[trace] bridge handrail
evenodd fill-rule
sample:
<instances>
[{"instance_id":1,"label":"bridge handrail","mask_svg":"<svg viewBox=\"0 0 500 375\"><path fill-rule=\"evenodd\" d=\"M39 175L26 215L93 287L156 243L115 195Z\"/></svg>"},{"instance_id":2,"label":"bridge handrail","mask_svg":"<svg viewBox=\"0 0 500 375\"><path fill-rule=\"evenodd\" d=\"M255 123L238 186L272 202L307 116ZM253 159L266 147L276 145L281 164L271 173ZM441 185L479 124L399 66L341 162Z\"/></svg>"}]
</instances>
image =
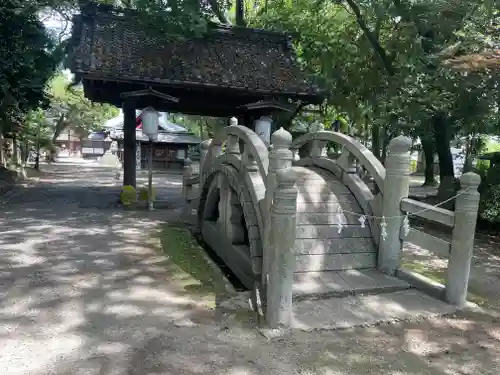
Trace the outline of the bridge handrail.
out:
<instances>
[{"instance_id":1,"label":"bridge handrail","mask_svg":"<svg viewBox=\"0 0 500 375\"><path fill-rule=\"evenodd\" d=\"M358 160L362 165L370 174L373 178L379 189L383 194L383 185L386 173L386 169L378 159L373 154L368 148L355 139L347 135L338 132L328 131L319 131L317 132L304 134L293 141L291 148L296 150L308 143L315 141L325 141L333 142L340 145Z\"/></svg>"},{"instance_id":2,"label":"bridge handrail","mask_svg":"<svg viewBox=\"0 0 500 375\"><path fill-rule=\"evenodd\" d=\"M222 154L220 147L232 136L237 137L238 141L242 141L244 145L246 157L251 157L255 162L259 172L264 182L266 181L269 165L269 158L267 146L255 132L245 126L237 125L231 125L220 130L211 141L208 147L206 158L204 158L201 168L200 174L207 173L210 169L212 161L218 156ZM230 152L230 150L226 150L226 153Z\"/></svg>"}]
</instances>

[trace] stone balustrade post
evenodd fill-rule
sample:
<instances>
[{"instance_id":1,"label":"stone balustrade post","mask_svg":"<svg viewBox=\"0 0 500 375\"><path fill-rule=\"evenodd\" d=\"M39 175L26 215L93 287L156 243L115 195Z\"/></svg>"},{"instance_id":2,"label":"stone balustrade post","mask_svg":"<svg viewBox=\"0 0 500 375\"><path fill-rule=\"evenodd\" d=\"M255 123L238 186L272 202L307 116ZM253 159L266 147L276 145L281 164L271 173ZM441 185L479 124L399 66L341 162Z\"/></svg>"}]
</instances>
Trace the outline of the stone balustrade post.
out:
<instances>
[{"instance_id":1,"label":"stone balustrade post","mask_svg":"<svg viewBox=\"0 0 500 375\"><path fill-rule=\"evenodd\" d=\"M480 196L478 189L481 179L479 175L471 172L462 175L460 179L461 188L456 199L455 208L455 220L452 235L451 248L448 265L446 289L446 299L449 303L460 307L464 306L466 301L473 249Z\"/></svg>"},{"instance_id":2,"label":"stone balustrade post","mask_svg":"<svg viewBox=\"0 0 500 375\"><path fill-rule=\"evenodd\" d=\"M297 189L295 185L297 176L292 167L276 171L276 179L277 185L274 191L269 223L269 242L265 249L269 256L269 266L266 276L268 282L266 290L266 322L270 328L277 328L290 325L292 314L292 300L293 278L296 261L295 255L296 221Z\"/></svg>"},{"instance_id":3,"label":"stone balustrade post","mask_svg":"<svg viewBox=\"0 0 500 375\"><path fill-rule=\"evenodd\" d=\"M326 145L327 143L326 141L314 140L311 142L310 157L313 158L326 157L327 155Z\"/></svg>"},{"instance_id":4,"label":"stone balustrade post","mask_svg":"<svg viewBox=\"0 0 500 375\"><path fill-rule=\"evenodd\" d=\"M289 167L292 165L293 157L293 153L290 149L292 142L292 135L282 127L272 134L271 139L271 146L269 154L269 165L268 174L266 180L266 213L268 213L271 206L274 188L276 185L276 174L278 170L284 169Z\"/></svg>"},{"instance_id":5,"label":"stone balustrade post","mask_svg":"<svg viewBox=\"0 0 500 375\"><path fill-rule=\"evenodd\" d=\"M340 156L337 160L337 165L345 172L350 174L354 174L357 173L357 166L355 157L351 154L347 148L343 148L342 152Z\"/></svg>"},{"instance_id":6,"label":"stone balustrade post","mask_svg":"<svg viewBox=\"0 0 500 375\"><path fill-rule=\"evenodd\" d=\"M394 275L395 271L400 267L401 255L403 244L400 238L400 232L402 224L402 213L400 206L402 198L408 197L409 189L410 159L410 155L411 139L404 136L399 136L391 140L386 161L386 174L383 187L382 216L385 217L386 231L385 239L382 228L380 228L380 233L378 259L378 269L389 275ZM381 219L380 225L384 224Z\"/></svg>"},{"instance_id":7,"label":"stone balustrade post","mask_svg":"<svg viewBox=\"0 0 500 375\"><path fill-rule=\"evenodd\" d=\"M293 152L289 149L292 143L292 135L284 129L280 128L271 135L271 142L272 142L269 153L269 164L268 173L266 177L266 181L265 204L263 210L263 218L265 227L264 232L264 237L262 240L264 250L263 253L262 280L262 288L263 306L266 310L266 299L267 295L266 291L267 281L266 277L268 268L270 264L270 251L271 245L269 244L271 232L270 223L271 208L275 189L277 184L276 177L277 171L292 167Z\"/></svg>"}]
</instances>

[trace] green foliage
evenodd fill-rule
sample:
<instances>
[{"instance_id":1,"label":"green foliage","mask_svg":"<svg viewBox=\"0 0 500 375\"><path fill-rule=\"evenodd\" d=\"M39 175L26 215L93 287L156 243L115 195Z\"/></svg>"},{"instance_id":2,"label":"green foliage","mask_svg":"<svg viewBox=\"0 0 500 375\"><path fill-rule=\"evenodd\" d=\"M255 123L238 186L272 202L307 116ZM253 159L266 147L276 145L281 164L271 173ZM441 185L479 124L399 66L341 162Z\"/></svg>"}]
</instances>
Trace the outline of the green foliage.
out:
<instances>
[{"instance_id":1,"label":"green foliage","mask_svg":"<svg viewBox=\"0 0 500 375\"><path fill-rule=\"evenodd\" d=\"M487 175L488 171L490 167L490 162L487 160L477 160L474 168L474 172L478 174L481 178L482 181L484 181Z\"/></svg>"},{"instance_id":2,"label":"green foliage","mask_svg":"<svg viewBox=\"0 0 500 375\"><path fill-rule=\"evenodd\" d=\"M149 201L149 191L147 186L140 188L138 194L138 200L141 201ZM152 200L155 201L156 197L156 190L154 186L152 188Z\"/></svg>"},{"instance_id":3,"label":"green foliage","mask_svg":"<svg viewBox=\"0 0 500 375\"><path fill-rule=\"evenodd\" d=\"M129 207L136 203L137 201L137 194L136 190L133 186L127 185L125 186L123 186L123 187L120 194L120 201L124 206Z\"/></svg>"},{"instance_id":4,"label":"green foliage","mask_svg":"<svg viewBox=\"0 0 500 375\"><path fill-rule=\"evenodd\" d=\"M492 73L487 71L466 74L450 69L445 62L452 56L485 50L494 46L493 27L500 14L498 1L486 2L479 0L399 2L390 0L374 1L318 1L298 0L294 1L270 0L254 14L250 20L253 25L287 31L296 34L296 48L299 60L307 70L316 76L330 92L327 103L334 107L334 111L347 117L356 134L366 135L373 124L382 124L386 135L390 137L402 131L415 136L433 136L433 120L441 118L439 125L447 128L448 137L457 134L464 135L496 132L500 123L498 114L499 90Z\"/></svg>"},{"instance_id":5,"label":"green foliage","mask_svg":"<svg viewBox=\"0 0 500 375\"><path fill-rule=\"evenodd\" d=\"M108 104L94 103L85 98L82 88L69 88L70 81L63 75L58 75L51 81L49 90L51 99L50 108L46 116L52 118L54 126L53 129L53 140L69 125L74 130L79 137L86 137L90 131L102 129L103 123L107 120L117 116L119 112L118 108Z\"/></svg>"},{"instance_id":6,"label":"green foliage","mask_svg":"<svg viewBox=\"0 0 500 375\"><path fill-rule=\"evenodd\" d=\"M488 221L492 223L500 223L500 185L492 185L487 187L481 195L481 198L479 210L479 215L481 219Z\"/></svg>"},{"instance_id":7,"label":"green foliage","mask_svg":"<svg viewBox=\"0 0 500 375\"><path fill-rule=\"evenodd\" d=\"M51 39L44 26L37 16L37 8L30 3L20 0L4 0L0 5L0 51L0 59L2 63L0 67L0 125L4 133L14 130L20 126L23 118L30 109L47 106L49 102L45 90L45 85L47 81L53 74L62 54Z\"/></svg>"},{"instance_id":8,"label":"green foliage","mask_svg":"<svg viewBox=\"0 0 500 375\"><path fill-rule=\"evenodd\" d=\"M192 115L170 114L169 120L175 123L183 126L196 135L201 139L208 139L213 137L219 130L228 125L228 120L224 118L219 118L203 116Z\"/></svg>"},{"instance_id":9,"label":"green foliage","mask_svg":"<svg viewBox=\"0 0 500 375\"><path fill-rule=\"evenodd\" d=\"M186 37L201 36L207 29L208 23L216 19L223 23L229 23L224 12L230 7L230 2L226 0L210 0L206 1L194 0L94 0L94 3L98 3L103 11L107 11L104 6L109 5L121 8L133 9L137 11L138 16L144 27L149 29L159 37ZM79 0L37 0L39 6L53 10L63 14L68 18L74 12L79 10L80 3L86 3Z\"/></svg>"}]
</instances>

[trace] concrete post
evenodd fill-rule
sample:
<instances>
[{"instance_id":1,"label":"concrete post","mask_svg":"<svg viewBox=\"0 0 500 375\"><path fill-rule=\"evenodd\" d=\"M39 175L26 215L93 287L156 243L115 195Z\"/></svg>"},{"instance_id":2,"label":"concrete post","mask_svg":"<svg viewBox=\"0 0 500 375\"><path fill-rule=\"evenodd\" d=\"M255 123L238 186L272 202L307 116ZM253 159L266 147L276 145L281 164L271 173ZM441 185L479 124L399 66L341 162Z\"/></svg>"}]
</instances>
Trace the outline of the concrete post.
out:
<instances>
[{"instance_id":1,"label":"concrete post","mask_svg":"<svg viewBox=\"0 0 500 375\"><path fill-rule=\"evenodd\" d=\"M378 262L378 269L383 272L389 275L394 275L395 271L400 265L400 261L403 244L400 238L400 230L402 222L400 206L402 198L407 197L409 192L410 156L411 139L403 136L399 136L390 141L389 147L389 152L386 159L386 174L383 189L382 216L386 218L385 222L387 235L384 239L382 227L380 231ZM382 225L382 219L379 224Z\"/></svg>"},{"instance_id":2,"label":"concrete post","mask_svg":"<svg viewBox=\"0 0 500 375\"><path fill-rule=\"evenodd\" d=\"M480 195L477 189L481 181L480 175L470 172L462 175L460 179L461 188L456 199L455 210L455 223L452 234L451 248L448 265L446 291L446 300L451 304L463 307L466 301L469 278L474 242L476 225Z\"/></svg>"},{"instance_id":3,"label":"concrete post","mask_svg":"<svg viewBox=\"0 0 500 375\"><path fill-rule=\"evenodd\" d=\"M295 269L295 258L296 220L297 190L295 184L297 176L292 168L280 169L276 174L277 186L274 192L270 218L270 229L269 246L264 249L269 255L270 264L267 276L268 280L266 291L267 298L266 319L269 328L277 328L290 325L292 314L292 300L293 276Z\"/></svg>"}]
</instances>

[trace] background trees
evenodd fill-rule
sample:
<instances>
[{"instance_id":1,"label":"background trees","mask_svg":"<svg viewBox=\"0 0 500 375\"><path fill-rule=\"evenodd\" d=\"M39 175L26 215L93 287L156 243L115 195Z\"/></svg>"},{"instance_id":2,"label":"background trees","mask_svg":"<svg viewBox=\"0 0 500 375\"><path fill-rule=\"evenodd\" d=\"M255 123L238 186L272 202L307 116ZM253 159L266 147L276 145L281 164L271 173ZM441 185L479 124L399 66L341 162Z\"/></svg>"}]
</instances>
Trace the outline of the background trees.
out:
<instances>
[{"instance_id":1,"label":"background trees","mask_svg":"<svg viewBox=\"0 0 500 375\"><path fill-rule=\"evenodd\" d=\"M28 111L38 108L48 107L49 101L45 89L45 84L52 75L62 55L61 50L53 41L48 34L44 26L37 16L37 8L20 0L5 0L0 5L0 33L1 37L0 48L0 95L0 149L3 153L3 135L19 131L22 127L24 117Z\"/></svg>"},{"instance_id":2,"label":"background trees","mask_svg":"<svg viewBox=\"0 0 500 375\"><path fill-rule=\"evenodd\" d=\"M479 134L498 133L499 82L493 71L486 69L466 74L453 69L447 62L457 56L500 47L498 36L500 10L498 1L464 1L426 0L415 2L395 0L296 1L275 0L266 2L249 20L252 25L296 33L297 50L299 59L307 69L329 88L328 104L347 117L357 133L364 134L370 131L373 152L384 160L385 148L390 138L401 132L420 138L430 162L435 151L439 157L440 179L445 193L452 184L454 174L449 142L456 136L464 136L471 140L467 150L477 152L472 145ZM433 183L433 173L429 168L426 183Z\"/></svg>"}]
</instances>

